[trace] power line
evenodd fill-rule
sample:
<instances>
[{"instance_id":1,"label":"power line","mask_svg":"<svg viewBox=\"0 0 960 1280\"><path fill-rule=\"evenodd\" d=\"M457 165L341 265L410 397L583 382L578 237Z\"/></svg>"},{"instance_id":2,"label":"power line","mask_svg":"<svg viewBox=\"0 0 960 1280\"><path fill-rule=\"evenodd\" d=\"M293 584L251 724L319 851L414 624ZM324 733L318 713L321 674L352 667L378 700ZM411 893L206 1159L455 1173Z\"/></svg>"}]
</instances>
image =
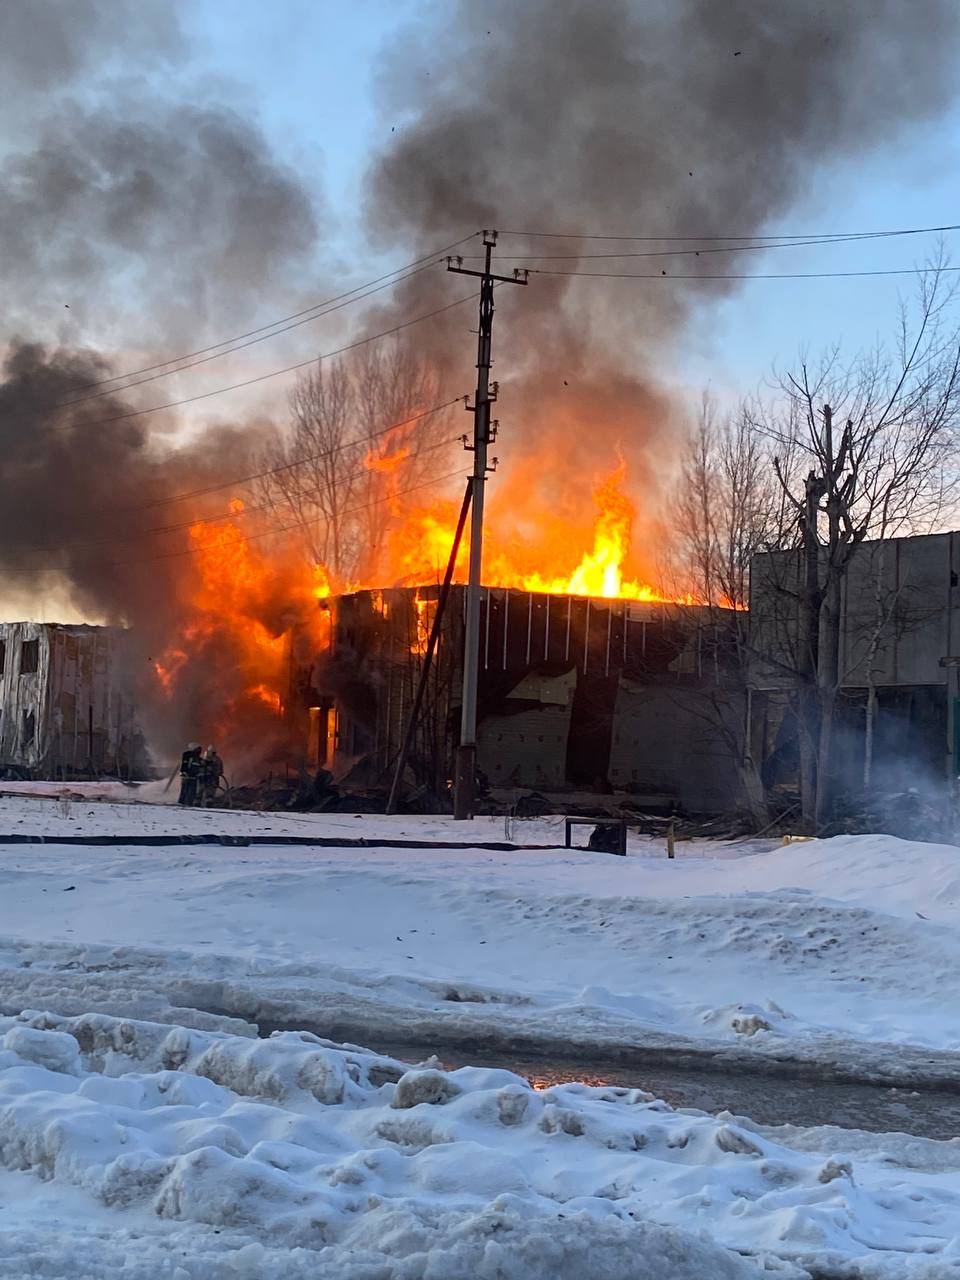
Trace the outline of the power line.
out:
<instances>
[{"instance_id":1,"label":"power line","mask_svg":"<svg viewBox=\"0 0 960 1280\"><path fill-rule=\"evenodd\" d=\"M345 509L341 515L352 514L392 501L401 496L443 483L455 477L467 475L468 471L460 469L443 475L352 508ZM104 568L114 568L134 566L146 563L194 555L193 547L130 560L115 562L101 562L97 567ZM248 543L267 537L306 528L309 522L301 520L289 525L276 527L254 534L242 536L241 541ZM71 574L72 566L53 566L31 567L23 572L36 573L50 573Z\"/></svg>"},{"instance_id":2,"label":"power line","mask_svg":"<svg viewBox=\"0 0 960 1280\"><path fill-rule=\"evenodd\" d=\"M592 259L637 259L682 256L700 256L751 251L769 251L777 249L857 243L883 238L895 233L877 233L841 237L795 240L748 244L716 244L698 248L685 248L604 253L577 252L556 254L506 255L504 260L512 261L569 260ZM470 258L479 258L481 255L465 255Z\"/></svg>"},{"instance_id":3,"label":"power line","mask_svg":"<svg viewBox=\"0 0 960 1280\"><path fill-rule=\"evenodd\" d=\"M396 333L448 311L476 297L476 293L471 293L443 306L393 326L388 329L288 366L255 376L227 386L164 403L95 420L83 420L83 427L104 425L180 406L213 397L234 390L250 386L342 354Z\"/></svg>"},{"instance_id":4,"label":"power line","mask_svg":"<svg viewBox=\"0 0 960 1280\"><path fill-rule=\"evenodd\" d=\"M257 342L276 335L268 330L274 330L278 333L285 332L302 324L321 317L310 313L326 308L333 310L340 309L336 304L349 305L344 299L356 301L353 295L369 296L365 291L375 292L382 288L388 287L432 265L434 258L439 258L473 238L480 233L472 233L457 241L380 276L345 292L294 313L214 344L147 366L88 383L88 389L154 372L172 365L178 365L197 356L205 356L210 352L218 351L222 347L231 347L235 343L243 342L243 347L253 344L242 341L263 333ZM123 387L97 393L101 395L118 394L130 387ZM62 403L67 404L79 403L83 399L97 398L90 396ZM181 372L181 368L167 370L169 374ZM230 351L221 351L221 355L230 354ZM138 381L129 386L141 385ZM186 365L182 368L190 368L194 365ZM154 379L144 378L144 382ZM168 376L164 373L155 376ZM197 360L197 364L206 362ZM282 325L286 328L277 328Z\"/></svg>"},{"instance_id":5,"label":"power line","mask_svg":"<svg viewBox=\"0 0 960 1280\"><path fill-rule=\"evenodd\" d=\"M136 508L124 508L128 510L142 510L165 505L190 498L199 497L233 487L238 487L256 480L294 468L305 463L319 461L360 444L378 439L404 426L414 423L461 402L465 397L459 396L403 419L365 437L361 440L353 440L326 451L304 456L291 462L219 483L138 504Z\"/></svg>"},{"instance_id":6,"label":"power line","mask_svg":"<svg viewBox=\"0 0 960 1280\"><path fill-rule=\"evenodd\" d=\"M934 266L897 269L795 273L731 273L719 274L697 273L677 274L664 272L656 273L629 273L593 271L584 272L569 270L529 268L530 275L538 274L569 277L590 278L655 280L665 282L684 280L702 281L717 280L786 280L848 278L911 275L959 271L960 266Z\"/></svg>"},{"instance_id":7,"label":"power line","mask_svg":"<svg viewBox=\"0 0 960 1280\"><path fill-rule=\"evenodd\" d=\"M960 224L939 225L885 230L835 233L779 233L761 234L681 236L671 235L610 235L581 232L521 231L501 231L501 235L532 238L651 242L709 242L755 240L763 241L780 240L784 241L807 240L811 242L904 236L953 231L960 229Z\"/></svg>"},{"instance_id":8,"label":"power line","mask_svg":"<svg viewBox=\"0 0 960 1280\"><path fill-rule=\"evenodd\" d=\"M220 523L271 509L267 504L255 506L244 506L242 510L214 516L199 515L163 526L155 526L129 533L128 537L137 538L182 531L198 524L207 525ZM447 437L425 446L413 453L395 460L395 465L402 466L438 449L456 443L462 439L461 435ZM337 452L332 450L326 453L295 461L251 477L245 480L261 478ZM71 539L71 546L94 546L115 542L115 535L91 539ZM372 467L338 477L338 482L343 483L367 477L374 471ZM19 550L42 550L45 543L20 545ZM240 487L246 481L238 481L231 485L221 485L214 488ZM388 428L377 435L382 435L395 428ZM355 441L351 446L362 443L366 441Z\"/></svg>"},{"instance_id":9,"label":"power line","mask_svg":"<svg viewBox=\"0 0 960 1280\"><path fill-rule=\"evenodd\" d=\"M275 329L271 332L249 340L173 368L154 373L119 387L110 387L91 394L60 402L54 407L62 409L106 396L120 395L135 388L158 379L189 371L202 365L252 346L315 320L326 318L337 311L411 278L429 268L422 266L376 286L307 317Z\"/></svg>"}]
</instances>

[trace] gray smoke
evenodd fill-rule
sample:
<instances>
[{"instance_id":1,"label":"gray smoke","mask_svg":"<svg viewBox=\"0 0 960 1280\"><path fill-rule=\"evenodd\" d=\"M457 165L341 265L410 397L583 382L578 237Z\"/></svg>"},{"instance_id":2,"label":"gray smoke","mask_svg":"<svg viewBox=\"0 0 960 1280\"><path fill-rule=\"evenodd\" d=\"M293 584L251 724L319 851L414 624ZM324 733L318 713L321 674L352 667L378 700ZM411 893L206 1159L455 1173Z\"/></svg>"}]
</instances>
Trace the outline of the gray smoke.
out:
<instances>
[{"instance_id":1,"label":"gray smoke","mask_svg":"<svg viewBox=\"0 0 960 1280\"><path fill-rule=\"evenodd\" d=\"M149 705L158 688L151 661L182 641L183 629L195 614L188 524L201 517L223 515L231 489L171 502L172 498L253 471L259 436L242 425L209 424L184 440L177 417L162 413L130 417L131 412L179 395L168 381L100 396L104 382L126 367L152 363L201 345L216 321L216 338L256 319L265 298L275 313L296 297L318 241L314 203L295 174L280 162L257 126L201 94L185 102L182 81L173 102L156 71L176 71L186 52L175 5L163 0L33 0L0 7L0 69L20 117L6 123L0 171L0 247L4 284L3 348L0 352L0 585L65 581L79 610L132 627L146 713L154 744L168 749L223 722L224 710L241 699L239 639L226 628L192 635L173 706ZM275 635L289 623L280 576L275 593L264 591L257 621ZM258 741L276 728L276 717L255 700L237 711ZM106 334L122 354L111 358L84 345Z\"/></svg>"},{"instance_id":2,"label":"gray smoke","mask_svg":"<svg viewBox=\"0 0 960 1280\"><path fill-rule=\"evenodd\" d=\"M461 229L494 225L511 229L684 236L751 233L787 207L823 162L886 141L902 126L940 110L952 96L960 12L952 0L850 0L839 6L812 0L758 6L753 0L593 0L496 0L481 6L458 0L450 28L432 37L421 29L387 59L389 103L401 124L371 176L369 211L378 233L445 238Z\"/></svg>"},{"instance_id":3,"label":"gray smoke","mask_svg":"<svg viewBox=\"0 0 960 1280\"><path fill-rule=\"evenodd\" d=\"M483 226L515 231L686 236L756 235L820 179L828 162L894 141L902 130L943 110L953 93L960 11L954 0L846 0L841 5L812 0L759 4L754 0L497 0L481 5L461 0L435 9L384 57L384 112L395 131L369 174L366 210L375 239L403 237L422 250ZM556 434L576 390L581 430L563 438L573 452L551 480L555 493L583 483L583 466L603 465L619 442L641 474L670 443L652 370L693 307L736 286L704 280L613 284L540 275L523 291L503 286L495 345L499 376L510 385L499 408L510 427L513 454ZM520 259L532 267L693 274L757 270L761 254L703 254L685 257L549 261ZM657 250L668 244L536 239L502 234L498 252L503 268L518 264L504 255ZM431 337L437 360L470 385L471 346L465 310L439 320ZM457 296L449 276L410 282L397 304L406 314ZM842 193L827 184L815 229L845 229ZM626 398L613 423L589 412L605 403L614 373Z\"/></svg>"},{"instance_id":4,"label":"gray smoke","mask_svg":"<svg viewBox=\"0 0 960 1280\"><path fill-rule=\"evenodd\" d=\"M22 97L47 95L65 86L88 70L110 65L116 56L128 72L132 61L141 65L168 61L183 52L184 46L175 6L168 0L30 0L26 3L13 0L0 7L0 77L5 89L5 113L15 110Z\"/></svg>"},{"instance_id":5,"label":"gray smoke","mask_svg":"<svg viewBox=\"0 0 960 1280\"><path fill-rule=\"evenodd\" d=\"M89 394L90 383L111 375L108 363L94 355L13 342L0 374L0 576L17 586L32 582L38 594L60 578L68 581L75 604L88 614L132 626L131 662L142 715L153 745L169 752L184 738L217 724L238 695L236 637L227 630L199 633L190 645L175 704L167 705L161 697L151 660L182 644L183 627L193 618L192 594L197 586L189 552L189 523L200 518L222 516L230 490L170 502L174 496L217 485L250 469L254 446L249 432L224 426L212 427L188 447L162 447L156 443L164 422L122 417L132 406L122 393L64 408L64 402ZM263 600L260 622L280 635L287 622L283 600ZM237 718L252 719L264 735L276 723L255 703L241 708Z\"/></svg>"},{"instance_id":6,"label":"gray smoke","mask_svg":"<svg viewBox=\"0 0 960 1280\"><path fill-rule=\"evenodd\" d=\"M262 135L251 125L221 107L136 102L85 111L74 110L47 121L26 151L9 156L0 170L0 242L3 246L7 324L70 308L93 324L102 324L105 298L124 315L147 315L154 338L194 336L210 312L222 321L243 305L249 315L266 288L278 297L316 241L316 226L311 202L298 180L274 159Z\"/></svg>"}]
</instances>

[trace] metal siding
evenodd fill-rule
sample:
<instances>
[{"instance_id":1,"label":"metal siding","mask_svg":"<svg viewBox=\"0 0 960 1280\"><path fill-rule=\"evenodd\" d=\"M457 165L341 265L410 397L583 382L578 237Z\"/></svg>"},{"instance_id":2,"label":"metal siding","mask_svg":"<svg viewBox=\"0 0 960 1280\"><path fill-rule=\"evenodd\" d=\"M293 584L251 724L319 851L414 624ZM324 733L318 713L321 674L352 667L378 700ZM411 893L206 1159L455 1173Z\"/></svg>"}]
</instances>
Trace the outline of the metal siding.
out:
<instances>
[{"instance_id":1,"label":"metal siding","mask_svg":"<svg viewBox=\"0 0 960 1280\"><path fill-rule=\"evenodd\" d=\"M566 756L570 714L568 707L552 706L533 709L510 715L484 717L478 731L478 765L494 786L509 786L562 788L566 781Z\"/></svg>"},{"instance_id":2,"label":"metal siding","mask_svg":"<svg viewBox=\"0 0 960 1280\"><path fill-rule=\"evenodd\" d=\"M18 622L0 624L0 637L6 644L5 670L0 680L0 765L25 767L55 778L75 769L84 771L91 762L90 709L93 713L93 764L95 771L118 772L129 764L129 754L138 728L133 693L125 688L121 665L124 632L115 628ZM20 670L22 643L31 640L38 641L38 669L27 675ZM34 715L35 731L32 743L24 740L24 715Z\"/></svg>"}]
</instances>

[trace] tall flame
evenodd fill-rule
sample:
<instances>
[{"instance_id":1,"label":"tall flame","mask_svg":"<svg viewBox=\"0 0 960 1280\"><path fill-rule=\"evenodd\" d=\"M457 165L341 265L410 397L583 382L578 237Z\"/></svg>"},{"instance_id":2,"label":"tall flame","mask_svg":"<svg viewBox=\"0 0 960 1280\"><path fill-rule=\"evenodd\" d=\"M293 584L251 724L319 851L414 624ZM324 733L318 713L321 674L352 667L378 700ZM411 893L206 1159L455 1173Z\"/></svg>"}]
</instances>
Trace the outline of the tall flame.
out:
<instances>
[{"instance_id":1,"label":"tall flame","mask_svg":"<svg viewBox=\"0 0 960 1280\"><path fill-rule=\"evenodd\" d=\"M692 597L667 593L628 574L633 526L637 515L634 503L625 492L626 467L622 461L599 481L592 492L593 516L581 535L586 545L576 559L578 529L558 521L553 537L545 532L532 549L503 536L504 520L489 523L484 550L484 582L489 586L514 588L537 592L652 601L675 600L692 604ZM455 504L444 501L408 511L390 535L381 584L436 582L442 576L450 553L455 527ZM467 542L465 538L457 562L457 578L462 581L466 570ZM528 569L522 561L531 556L549 568Z\"/></svg>"},{"instance_id":2,"label":"tall flame","mask_svg":"<svg viewBox=\"0 0 960 1280\"><path fill-rule=\"evenodd\" d=\"M373 581L346 583L334 580L322 565L306 563L296 543L264 544L251 534L243 501L234 498L227 520L198 520L189 528L190 571L183 579L187 619L179 634L153 663L160 694L171 700L177 695L192 707L196 690L205 690L210 732L243 742L279 733L290 691L294 637L299 637L296 658L311 662L331 645L333 613L322 605L336 591L436 583L444 574L456 526L457 504L447 500L415 505L394 489L395 462L407 451L401 438L389 438L366 459L367 470L383 479L390 511ZM625 490L626 468L623 461L593 487L591 513L578 523L566 509L537 508L531 496L509 510L511 494L502 495L487 526L483 574L486 585L538 592L653 601L690 597L667 596L637 576L630 543L638 512ZM421 656L429 638L435 600L416 596L417 632L412 649ZM469 538L462 539L454 579L465 580ZM528 479L520 473L513 492L525 496ZM219 670L229 677L216 685ZM536 535L524 537L525 527Z\"/></svg>"},{"instance_id":3,"label":"tall flame","mask_svg":"<svg viewBox=\"0 0 960 1280\"><path fill-rule=\"evenodd\" d=\"M569 574L546 576L538 572L527 574L515 574L500 564L494 571L495 577L505 579L496 585L518 586L531 591L609 598L654 598L653 588L624 579L624 564L629 554L632 528L636 513L634 505L621 488L627 471L622 461L615 470L598 484L593 493L596 512L593 528L592 549L584 552L579 563Z\"/></svg>"},{"instance_id":4,"label":"tall flame","mask_svg":"<svg viewBox=\"0 0 960 1280\"><path fill-rule=\"evenodd\" d=\"M222 723L204 726L211 731L226 732L241 703L280 715L289 686L289 633L293 621L310 623L319 637L322 627L317 602L331 595L331 584L323 567L305 565L294 553L279 559L250 538L240 519L246 514L243 501L235 497L229 504L229 520L197 521L188 530L192 571L186 587L189 618L178 638L153 664L161 691L168 699L178 690L178 680L194 654L207 645L229 650L229 659L239 678L239 687L232 690L231 705L224 705Z\"/></svg>"}]
</instances>

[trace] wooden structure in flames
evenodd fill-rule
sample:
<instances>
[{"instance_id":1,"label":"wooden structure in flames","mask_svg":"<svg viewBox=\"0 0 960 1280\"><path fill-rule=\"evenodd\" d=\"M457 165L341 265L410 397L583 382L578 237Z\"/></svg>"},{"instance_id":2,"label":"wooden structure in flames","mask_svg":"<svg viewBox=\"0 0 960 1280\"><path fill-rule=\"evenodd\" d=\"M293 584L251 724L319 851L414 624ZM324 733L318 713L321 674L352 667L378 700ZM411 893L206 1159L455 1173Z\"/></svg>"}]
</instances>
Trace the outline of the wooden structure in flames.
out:
<instances>
[{"instance_id":1,"label":"wooden structure in flames","mask_svg":"<svg viewBox=\"0 0 960 1280\"><path fill-rule=\"evenodd\" d=\"M478 767L493 789L624 792L643 802L674 805L692 812L725 812L737 795L737 756L730 744L744 722L744 695L730 677L727 611L675 604L557 595L503 588L483 588L481 604ZM439 586L362 591L330 599L320 606L329 612L328 645L311 666L300 671L295 699L309 745L309 762L378 786L386 782L399 752L435 612ZM459 720L465 591L453 586L410 758L407 784L440 796L450 780Z\"/></svg>"}]
</instances>

